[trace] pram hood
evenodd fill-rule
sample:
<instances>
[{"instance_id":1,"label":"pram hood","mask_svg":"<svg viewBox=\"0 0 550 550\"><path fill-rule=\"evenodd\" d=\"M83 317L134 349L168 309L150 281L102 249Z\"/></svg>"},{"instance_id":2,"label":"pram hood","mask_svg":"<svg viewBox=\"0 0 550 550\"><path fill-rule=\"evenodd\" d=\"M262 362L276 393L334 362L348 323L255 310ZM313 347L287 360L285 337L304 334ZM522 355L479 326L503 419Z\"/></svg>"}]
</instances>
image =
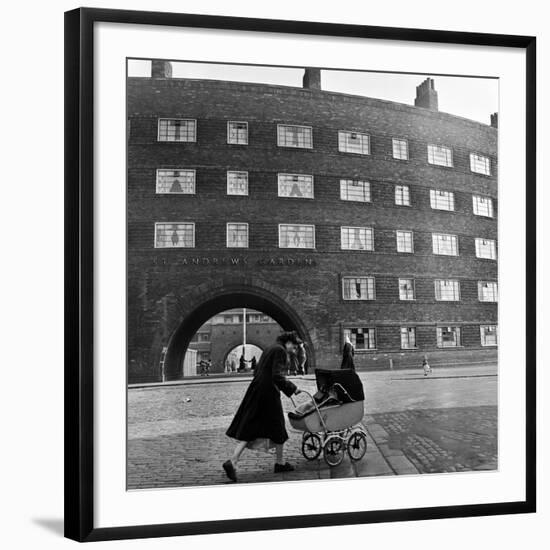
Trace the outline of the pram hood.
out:
<instances>
[{"instance_id":1,"label":"pram hood","mask_svg":"<svg viewBox=\"0 0 550 550\"><path fill-rule=\"evenodd\" d=\"M330 391L335 392L340 402L345 403L364 400L364 393L363 386L359 377L355 371L351 369L341 369L337 370L325 369L315 369L316 382L319 392L326 394Z\"/></svg>"}]
</instances>

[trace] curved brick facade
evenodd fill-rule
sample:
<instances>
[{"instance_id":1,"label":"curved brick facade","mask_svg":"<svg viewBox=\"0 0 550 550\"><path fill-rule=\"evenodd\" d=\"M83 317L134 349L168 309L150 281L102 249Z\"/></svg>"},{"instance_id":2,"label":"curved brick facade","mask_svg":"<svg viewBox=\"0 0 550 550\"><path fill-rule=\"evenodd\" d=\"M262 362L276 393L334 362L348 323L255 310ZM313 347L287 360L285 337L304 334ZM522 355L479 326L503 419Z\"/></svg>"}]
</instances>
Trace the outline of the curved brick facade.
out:
<instances>
[{"instance_id":1,"label":"curved brick facade","mask_svg":"<svg viewBox=\"0 0 550 550\"><path fill-rule=\"evenodd\" d=\"M183 354L192 334L209 316L232 307L251 307L265 312L285 328L299 329L311 348L311 363L321 367L338 367L345 328L373 328L374 348L356 355L358 365L387 365L389 356L398 362L419 361L419 355L451 357L496 354L496 347L481 337L480 327L497 325L497 303L479 301L479 283L497 281L497 260L476 257L475 238L497 241L497 130L493 127L428 109L320 90L217 81L158 78L128 78L128 339L129 381L158 379L161 348L168 346L167 362L169 377L179 378ZM185 223L194 223L194 248L155 248L155 223ZM156 192L157 169L195 171L194 194L160 194ZM307 224L315 226L315 249L279 248L279 224ZM159 119L195 120L195 142L170 142L158 141ZM313 175L313 198L279 197L278 174ZM312 127L312 148L278 147L278 125L298 125ZM373 250L341 250L342 226L372 227ZM374 277L374 298L367 300L344 300L342 277ZM369 134L371 147L367 155L339 151L338 131ZM370 185L370 203L341 200L341 179L367 181ZM248 248L230 248L226 246L226 223L248 223ZM441 256L433 253L433 233L457 235L458 256ZM227 171L248 171L248 196L227 195ZM437 301L434 288L436 278L459 281L459 300ZM427 147L431 144L452 149L452 168L429 164ZM248 145L228 144L228 120L248 123ZM459 347L441 348L436 327L460 327ZM453 192L454 211L431 208L430 190ZM474 215L472 194L492 199L493 217ZM413 232L413 253L396 251L396 230ZM477 153L490 162L490 176L472 172L469 154ZM414 279L414 300L400 300L399 278ZM408 160L393 158L392 138L408 140ZM402 350L401 329L405 326L415 328L415 348ZM395 185L409 186L409 206L396 205Z\"/></svg>"}]
</instances>

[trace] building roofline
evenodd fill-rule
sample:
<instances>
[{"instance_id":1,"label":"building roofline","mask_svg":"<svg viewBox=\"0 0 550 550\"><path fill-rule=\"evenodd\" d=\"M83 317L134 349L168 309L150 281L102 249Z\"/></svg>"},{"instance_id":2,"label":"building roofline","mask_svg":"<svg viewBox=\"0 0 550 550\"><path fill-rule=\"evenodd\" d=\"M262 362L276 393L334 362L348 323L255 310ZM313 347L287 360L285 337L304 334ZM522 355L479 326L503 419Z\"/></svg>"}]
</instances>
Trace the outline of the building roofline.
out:
<instances>
[{"instance_id":1,"label":"building roofline","mask_svg":"<svg viewBox=\"0 0 550 550\"><path fill-rule=\"evenodd\" d=\"M353 102L365 102L374 106L390 108L395 110L424 115L434 118L446 118L452 120L459 120L481 128L492 130L496 133L498 129L488 124L464 117L441 111L434 111L426 108L393 101L347 93L324 90L311 89L294 86L278 85L250 82L246 82L212 79L166 78L134 77L128 77L129 81L152 83L158 82L203 84L213 84L245 91L275 91L292 95L306 95L330 98Z\"/></svg>"}]
</instances>

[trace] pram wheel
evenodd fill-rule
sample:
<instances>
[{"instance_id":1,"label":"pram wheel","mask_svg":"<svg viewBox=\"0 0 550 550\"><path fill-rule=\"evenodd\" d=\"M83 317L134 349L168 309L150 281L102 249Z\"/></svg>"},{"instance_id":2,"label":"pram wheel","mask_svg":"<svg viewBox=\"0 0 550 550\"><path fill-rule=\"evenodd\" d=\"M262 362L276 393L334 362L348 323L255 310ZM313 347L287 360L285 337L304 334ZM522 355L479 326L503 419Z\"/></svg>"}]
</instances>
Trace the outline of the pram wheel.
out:
<instances>
[{"instance_id":1,"label":"pram wheel","mask_svg":"<svg viewBox=\"0 0 550 550\"><path fill-rule=\"evenodd\" d=\"M308 460L313 460L317 458L320 454L322 449L322 445L321 438L315 433L308 432L303 435L302 441L302 453L304 457Z\"/></svg>"},{"instance_id":2,"label":"pram wheel","mask_svg":"<svg viewBox=\"0 0 550 550\"><path fill-rule=\"evenodd\" d=\"M366 437L364 433L360 431L355 431L349 438L347 444L347 449L349 457L353 461L357 461L363 458L366 452L367 448L367 441Z\"/></svg>"},{"instance_id":3,"label":"pram wheel","mask_svg":"<svg viewBox=\"0 0 550 550\"><path fill-rule=\"evenodd\" d=\"M331 435L326 439L323 450L325 462L330 466L337 466L343 461L345 450L343 441L341 437L336 435Z\"/></svg>"}]
</instances>

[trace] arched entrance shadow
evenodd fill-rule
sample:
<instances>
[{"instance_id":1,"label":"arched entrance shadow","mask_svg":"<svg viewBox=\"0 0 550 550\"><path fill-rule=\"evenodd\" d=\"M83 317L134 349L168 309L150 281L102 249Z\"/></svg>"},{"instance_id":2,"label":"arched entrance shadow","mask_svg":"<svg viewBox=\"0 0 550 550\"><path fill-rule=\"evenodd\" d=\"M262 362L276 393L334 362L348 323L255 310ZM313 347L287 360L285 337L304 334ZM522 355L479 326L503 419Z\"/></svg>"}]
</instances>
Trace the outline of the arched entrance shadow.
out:
<instances>
[{"instance_id":1,"label":"arched entrance shadow","mask_svg":"<svg viewBox=\"0 0 550 550\"><path fill-rule=\"evenodd\" d=\"M254 309L268 315L281 326L284 331L295 330L304 341L308 350L308 357L309 367L313 370L315 366L315 358L313 345L308 329L293 308L278 296L265 289L252 287L226 287L204 297L202 302L191 309L189 313L183 317L169 339L165 365L167 380L181 379L182 373L182 363L190 341L198 329L213 316L223 311L234 308L247 308Z\"/></svg>"}]
</instances>

